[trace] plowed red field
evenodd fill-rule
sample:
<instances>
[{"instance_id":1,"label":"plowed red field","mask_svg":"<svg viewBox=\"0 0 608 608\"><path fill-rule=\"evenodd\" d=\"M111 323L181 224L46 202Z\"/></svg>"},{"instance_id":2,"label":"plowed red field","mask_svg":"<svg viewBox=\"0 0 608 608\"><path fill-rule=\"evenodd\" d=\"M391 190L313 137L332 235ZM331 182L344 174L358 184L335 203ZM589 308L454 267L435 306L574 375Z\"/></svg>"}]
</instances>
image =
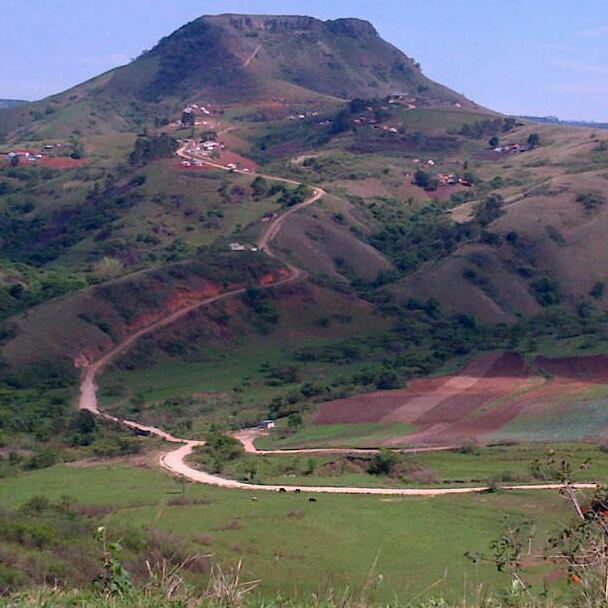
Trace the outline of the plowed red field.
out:
<instances>
[{"instance_id":1,"label":"plowed red field","mask_svg":"<svg viewBox=\"0 0 608 608\"><path fill-rule=\"evenodd\" d=\"M408 423L420 429L415 433L386 440L386 445L453 445L466 439L479 440L485 435L497 431L524 411L545 412L563 408L568 395L576 396L593 384L608 383L608 356L601 355L584 357L554 358L540 357L535 360L536 371L529 369L522 355L516 353L489 354L477 358L460 371L448 376L415 380L405 389L375 392L322 404L315 420L316 424ZM548 372L553 376L548 380L541 375L541 370Z\"/></svg>"}]
</instances>

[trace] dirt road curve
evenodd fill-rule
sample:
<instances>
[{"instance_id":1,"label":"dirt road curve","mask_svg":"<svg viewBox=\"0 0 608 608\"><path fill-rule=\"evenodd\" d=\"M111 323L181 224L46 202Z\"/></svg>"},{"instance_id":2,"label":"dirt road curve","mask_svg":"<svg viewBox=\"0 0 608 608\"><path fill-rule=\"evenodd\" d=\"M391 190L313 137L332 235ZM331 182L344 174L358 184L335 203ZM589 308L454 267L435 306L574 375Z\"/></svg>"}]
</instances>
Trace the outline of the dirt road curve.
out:
<instances>
[{"instance_id":1,"label":"dirt road curve","mask_svg":"<svg viewBox=\"0 0 608 608\"><path fill-rule=\"evenodd\" d=\"M373 448L306 448L284 449L260 450L255 447L255 440L266 433L256 428L242 430L232 435L241 442L246 452L259 455L286 455L309 454L332 455L370 455L379 453L381 449ZM416 454L428 452L448 451L456 449L461 446L453 445L451 446L441 446L410 448L393 448L393 451L405 454Z\"/></svg>"},{"instance_id":2,"label":"dirt road curve","mask_svg":"<svg viewBox=\"0 0 608 608\"><path fill-rule=\"evenodd\" d=\"M202 446L204 442L177 438L159 428L117 418L98 409L96 377L110 361L127 350L140 338L174 322L194 310L209 304L244 293L243 287L197 302L137 331L100 358L83 368L81 379L79 407L105 419L120 423L130 428L146 432L170 443L182 444L177 448L159 457L161 466L176 475L184 477L192 481L225 488L259 491L276 491L345 494L364 494L410 496L430 496L477 493L487 491L487 487L429 488L375 488L320 486L287 486L248 484L214 475L192 468L185 461L197 446ZM299 210L318 201L325 193L321 188L313 188L313 195L301 203L286 210L269 224L258 241L258 247L272 257L280 259L271 248L271 243L288 217ZM257 430L247 429L235 435L243 444L248 452L259 454L295 454L316 453L333 454L374 453L378 450L360 450L343 448L259 451L255 448L254 441ZM200 160L207 165L220 169L254 176L259 175L270 180L299 185L296 181L263 174L230 169L196 155L185 143L176 154L189 160ZM281 259L289 271L288 277L259 288L266 289L298 281L306 275L304 271ZM557 490L564 487L560 484L537 484L505 486L507 490ZM401 451L414 452L454 449L449 447L423 448ZM577 489L593 489L597 484L574 484Z\"/></svg>"}]
</instances>

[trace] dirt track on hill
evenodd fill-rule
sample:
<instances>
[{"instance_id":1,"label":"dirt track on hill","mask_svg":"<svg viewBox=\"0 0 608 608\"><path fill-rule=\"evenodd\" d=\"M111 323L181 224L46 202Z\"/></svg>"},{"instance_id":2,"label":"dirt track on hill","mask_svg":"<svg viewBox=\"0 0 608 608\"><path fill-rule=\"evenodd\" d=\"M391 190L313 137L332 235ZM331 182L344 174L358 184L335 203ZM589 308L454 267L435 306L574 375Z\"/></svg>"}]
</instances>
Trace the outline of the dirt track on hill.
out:
<instances>
[{"instance_id":1,"label":"dirt track on hill","mask_svg":"<svg viewBox=\"0 0 608 608\"><path fill-rule=\"evenodd\" d=\"M96 361L84 365L81 379L79 407L96 415L138 431L156 436L170 443L181 444L178 448L161 455L159 461L162 467L176 475L184 477L192 481L225 488L259 491L386 495L407 496L433 496L453 494L468 494L489 491L488 487L430 488L375 488L320 486L304 487L249 484L207 473L193 468L185 462L196 447L204 445L203 441L188 440L176 437L156 427L120 419L101 411L98 406L96 377L102 372L104 367L116 357L126 351L140 338L174 322L192 311L209 304L241 294L246 289L238 288L200 301L177 311L132 334ZM261 285L262 290L298 281L306 276L306 272L278 257L271 247L271 243L288 217L299 210L318 201L325 193L321 188L313 188L313 195L301 203L286 210L268 225L258 241L258 248L283 263L288 268L285 277L272 283ZM290 451L278 450L263 452L256 450L251 432L244 431L239 437L248 451L260 454L302 453L319 453L319 449ZM564 488L563 484L507 485L505 490L558 490ZM229 171L228 167L214 163L189 152L187 143L176 153L183 158L200 160L209 166ZM232 169L232 171L249 175L259 175L270 180L299 185L297 181ZM322 449L322 453L361 453L362 450L337 448L332 450ZM464 390L475 383L472 378L467 381L456 382L454 389ZM453 446L419 448L410 451L447 450ZM582 489L593 489L597 484L575 484L571 487ZM377 450L363 450L369 454Z\"/></svg>"}]
</instances>

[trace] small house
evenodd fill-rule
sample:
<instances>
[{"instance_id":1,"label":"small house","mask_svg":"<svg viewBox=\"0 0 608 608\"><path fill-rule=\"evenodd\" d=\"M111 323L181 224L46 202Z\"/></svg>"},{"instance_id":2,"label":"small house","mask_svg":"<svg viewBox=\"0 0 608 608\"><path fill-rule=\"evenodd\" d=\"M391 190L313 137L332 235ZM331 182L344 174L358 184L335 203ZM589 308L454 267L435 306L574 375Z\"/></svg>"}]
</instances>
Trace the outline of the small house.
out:
<instances>
[{"instance_id":1,"label":"small house","mask_svg":"<svg viewBox=\"0 0 608 608\"><path fill-rule=\"evenodd\" d=\"M245 245L242 244L238 242L234 242L229 244L229 247L231 251L245 251L246 249Z\"/></svg>"},{"instance_id":2,"label":"small house","mask_svg":"<svg viewBox=\"0 0 608 608\"><path fill-rule=\"evenodd\" d=\"M265 419L260 422L259 428L265 430L270 430L276 428L276 422L273 420L269 419Z\"/></svg>"}]
</instances>

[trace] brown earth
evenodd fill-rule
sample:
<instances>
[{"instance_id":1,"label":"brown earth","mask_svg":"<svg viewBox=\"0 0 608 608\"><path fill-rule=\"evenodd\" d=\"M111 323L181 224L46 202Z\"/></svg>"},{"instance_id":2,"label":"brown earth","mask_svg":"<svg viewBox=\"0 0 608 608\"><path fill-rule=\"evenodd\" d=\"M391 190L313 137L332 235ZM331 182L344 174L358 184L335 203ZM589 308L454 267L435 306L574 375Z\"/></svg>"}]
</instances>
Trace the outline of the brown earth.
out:
<instances>
[{"instance_id":1,"label":"brown earth","mask_svg":"<svg viewBox=\"0 0 608 608\"><path fill-rule=\"evenodd\" d=\"M538 357L536 360L537 365L554 376L562 379L588 382L601 384L608 383L608 355L594 355L583 357L564 357L556 358Z\"/></svg>"},{"instance_id":2,"label":"brown earth","mask_svg":"<svg viewBox=\"0 0 608 608\"><path fill-rule=\"evenodd\" d=\"M455 445L467 440L481 440L486 435L498 430L521 413L542 415L564 406L564 397L579 394L594 384L608 383L608 355L556 358L538 357L535 362L537 369L550 373L553 377L549 380L529 368L522 356L516 352L481 356L474 360L459 372L447 376L415 380L407 388L389 391L380 391L322 404L315 419L315 424L409 423L420 429L411 434L386 440L384 445Z\"/></svg>"},{"instance_id":3,"label":"brown earth","mask_svg":"<svg viewBox=\"0 0 608 608\"><path fill-rule=\"evenodd\" d=\"M67 157L45 157L39 161L38 160L38 164L55 169L68 169L80 166L86 163L81 159L74 159Z\"/></svg>"},{"instance_id":4,"label":"brown earth","mask_svg":"<svg viewBox=\"0 0 608 608\"><path fill-rule=\"evenodd\" d=\"M322 404L315 420L316 424L398 422L428 425L452 421L512 388L514 382L522 383L529 380L531 376L521 355L514 353L484 355L474 360L458 373L446 376L413 380L407 388L387 391L379 391Z\"/></svg>"}]
</instances>

